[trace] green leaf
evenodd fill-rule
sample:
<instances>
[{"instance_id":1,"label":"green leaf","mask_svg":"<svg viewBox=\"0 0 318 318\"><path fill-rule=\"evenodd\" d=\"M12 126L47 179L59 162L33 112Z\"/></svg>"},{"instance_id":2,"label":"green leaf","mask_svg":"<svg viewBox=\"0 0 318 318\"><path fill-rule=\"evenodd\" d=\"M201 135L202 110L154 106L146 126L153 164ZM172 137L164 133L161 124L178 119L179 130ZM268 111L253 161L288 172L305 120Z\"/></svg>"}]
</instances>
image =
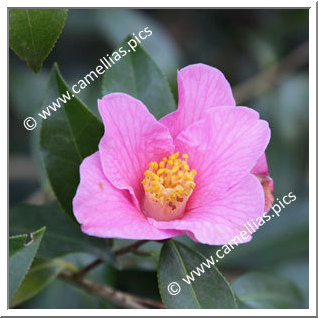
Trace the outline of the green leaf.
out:
<instances>
[{"instance_id":1,"label":"green leaf","mask_svg":"<svg viewBox=\"0 0 318 318\"><path fill-rule=\"evenodd\" d=\"M295 260L289 260L275 268L272 267L271 270L276 274L280 276L284 277L294 283L299 290L301 294L302 298L302 308L309 308L309 271L308 256L303 259Z\"/></svg>"},{"instance_id":2,"label":"green leaf","mask_svg":"<svg viewBox=\"0 0 318 318\"><path fill-rule=\"evenodd\" d=\"M45 261L39 259L35 259L32 265L20 287L15 294L13 298L10 303L10 307L16 306L29 299L33 297L56 278L60 274L62 270L71 267L71 265L60 259Z\"/></svg>"},{"instance_id":3,"label":"green leaf","mask_svg":"<svg viewBox=\"0 0 318 318\"><path fill-rule=\"evenodd\" d=\"M267 267L271 268L276 264L283 262L289 262L294 259L308 258L308 249L309 245L308 240L308 200L298 199L285 209L281 211L280 217L276 217L272 210L267 213L273 217L257 231L253 234L253 238L249 243L236 246L234 250L222 259L219 264L228 269L256 270ZM216 253L220 246L212 246L201 244L196 244L196 248L207 257Z\"/></svg>"},{"instance_id":4,"label":"green leaf","mask_svg":"<svg viewBox=\"0 0 318 318\"><path fill-rule=\"evenodd\" d=\"M242 276L235 281L232 286L234 291L241 303L250 308L273 309L279 309L300 308L301 296L298 290L294 284L285 278L261 272L251 272Z\"/></svg>"},{"instance_id":5,"label":"green leaf","mask_svg":"<svg viewBox=\"0 0 318 318\"><path fill-rule=\"evenodd\" d=\"M170 240L164 244L161 252L158 271L158 275L159 287L162 299L167 308L236 308L236 304L234 295L229 284L215 266L210 263L210 269L200 265L203 261L207 264L206 260L202 255L182 244L173 240ZM173 295L168 292L168 285L173 282L179 283L181 290L178 294ZM198 277L192 271L194 270L198 272L197 267L205 271ZM193 274L194 281L191 281L187 276ZM172 288L172 292L178 290L175 284ZM189 285L186 281L190 282Z\"/></svg>"},{"instance_id":6,"label":"green leaf","mask_svg":"<svg viewBox=\"0 0 318 318\"><path fill-rule=\"evenodd\" d=\"M13 62L9 67L9 76L10 84L9 82L10 96L10 111L18 118L23 118L35 115L43 108L42 102L43 102L48 77L48 73L45 69L39 74L34 74L33 72L29 72L26 65L17 65ZM49 189L47 177L43 164L39 148L39 129L35 129L32 133L27 136L30 140L30 152L32 156L32 159L37 168L37 172L38 180L41 184L44 191L48 191Z\"/></svg>"},{"instance_id":7,"label":"green leaf","mask_svg":"<svg viewBox=\"0 0 318 318\"><path fill-rule=\"evenodd\" d=\"M63 29L67 16L67 9L9 9L9 46L22 60L26 61L29 67L37 73L41 69L43 62L49 54Z\"/></svg>"},{"instance_id":8,"label":"green leaf","mask_svg":"<svg viewBox=\"0 0 318 318\"><path fill-rule=\"evenodd\" d=\"M43 258L55 258L69 253L84 252L94 255L99 258L114 265L117 265L115 258L108 245L106 240L86 235L82 233L79 226L74 222L56 205L38 206L33 206L21 205L10 209L9 222L10 234L25 232L29 232L41 226L46 226L46 234L43 239L37 255Z\"/></svg>"},{"instance_id":9,"label":"green leaf","mask_svg":"<svg viewBox=\"0 0 318 318\"><path fill-rule=\"evenodd\" d=\"M42 121L40 136L40 148L44 159L44 163L51 186L59 202L63 208L70 216L74 218L72 210L72 201L79 183L79 167L83 159L98 150L98 144L103 134L103 124L77 97L73 97L64 104L61 101L61 108L57 109L56 112L51 111L51 116ZM54 65L49 78L48 88L45 105L49 105L58 97L70 90L60 74L58 67Z\"/></svg>"},{"instance_id":10,"label":"green leaf","mask_svg":"<svg viewBox=\"0 0 318 318\"><path fill-rule=\"evenodd\" d=\"M28 240L28 235L24 234L10 237L9 240L9 299L10 301L21 284L32 263L41 242L43 235L45 231L45 226L39 230L30 234L30 240Z\"/></svg>"},{"instance_id":11,"label":"green leaf","mask_svg":"<svg viewBox=\"0 0 318 318\"><path fill-rule=\"evenodd\" d=\"M171 33L166 29L164 24L158 22L148 14L142 10L133 10L119 9L111 8L113 9L97 10L90 10L91 18L97 21L95 25L96 31L109 42L113 45L116 45L129 34L133 32L138 36L138 33L147 27L152 31L152 35L142 41L142 44L158 65L169 77L175 77L178 64L181 59L181 52L177 45L175 40ZM79 28L78 23L83 27L83 20L85 13L81 12L77 14L77 24L74 23L73 29ZM85 33L89 29L86 25ZM120 29L118 26L118 21L120 21ZM78 30L74 30L74 32L78 32ZM73 21L75 20L72 15Z\"/></svg>"},{"instance_id":12,"label":"green leaf","mask_svg":"<svg viewBox=\"0 0 318 318\"><path fill-rule=\"evenodd\" d=\"M148 108L151 113L158 119L175 110L175 102L168 83L166 79L158 67L146 51L139 45L138 45L135 52L132 51L124 56L114 65L110 69L106 71L102 85L102 94L105 95L114 92L121 92L126 93L142 101ZM128 53L129 46L127 44L130 38L129 36L125 41L120 44L116 52L121 48L125 49Z\"/></svg>"},{"instance_id":13,"label":"green leaf","mask_svg":"<svg viewBox=\"0 0 318 318\"><path fill-rule=\"evenodd\" d=\"M42 309L72 309L70 308L78 309L91 308L89 309L108 308L114 308L114 305L105 300L104 300L93 295L80 288L65 282L59 279L54 279L47 288L42 289L37 295L23 304L23 309L35 309L33 308ZM89 272L86 276L97 282L108 286L115 287L117 271L112 267L105 263L104 263ZM70 263L76 266L76 268L82 268L96 259L91 255L83 253L73 253L62 258L67 262L67 267ZM69 269L73 272L73 268Z\"/></svg>"}]
</instances>

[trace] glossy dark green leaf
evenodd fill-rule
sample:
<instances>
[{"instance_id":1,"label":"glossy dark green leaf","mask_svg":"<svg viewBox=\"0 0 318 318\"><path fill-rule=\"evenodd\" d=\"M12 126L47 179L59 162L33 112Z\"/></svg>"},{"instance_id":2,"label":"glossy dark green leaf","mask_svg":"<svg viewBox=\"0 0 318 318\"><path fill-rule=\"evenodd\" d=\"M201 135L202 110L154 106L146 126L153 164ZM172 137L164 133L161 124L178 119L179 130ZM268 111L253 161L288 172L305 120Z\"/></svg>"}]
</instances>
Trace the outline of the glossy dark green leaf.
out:
<instances>
[{"instance_id":1,"label":"glossy dark green leaf","mask_svg":"<svg viewBox=\"0 0 318 318\"><path fill-rule=\"evenodd\" d=\"M108 245L106 240L95 237L89 236L81 232L80 227L74 222L56 205L38 206L30 206L25 205L12 208L9 215L10 227L10 234L25 232L29 232L41 226L46 226L46 234L43 239L37 255L43 258L55 258L69 253L84 252L91 254L115 265L116 263L115 258Z\"/></svg>"},{"instance_id":2,"label":"glossy dark green leaf","mask_svg":"<svg viewBox=\"0 0 318 318\"><path fill-rule=\"evenodd\" d=\"M307 257L303 259L289 261L289 260L284 263L282 263L276 268L272 268L273 272L278 275L284 277L294 283L299 290L301 294L302 298L302 308L309 308L309 261Z\"/></svg>"},{"instance_id":3,"label":"glossy dark green leaf","mask_svg":"<svg viewBox=\"0 0 318 318\"><path fill-rule=\"evenodd\" d=\"M234 291L241 303L250 308L273 309L281 309L300 308L301 296L299 291L293 283L282 277L261 272L251 272L242 276L235 281L232 286Z\"/></svg>"},{"instance_id":4,"label":"glossy dark green leaf","mask_svg":"<svg viewBox=\"0 0 318 318\"><path fill-rule=\"evenodd\" d=\"M60 259L57 259L48 261L44 261L37 259L35 259L31 267L21 285L10 302L10 307L16 306L29 299L33 297L56 278L61 272L63 270L70 267L71 265Z\"/></svg>"},{"instance_id":5,"label":"glossy dark green leaf","mask_svg":"<svg viewBox=\"0 0 318 318\"><path fill-rule=\"evenodd\" d=\"M163 301L167 308L236 308L236 304L234 295L229 284L215 266L211 264L209 268L200 265L203 261L207 264L206 260L202 255L182 244L173 240L170 240L164 244L161 252L158 271L158 277L160 293ZM168 287L173 294L180 288L180 292L175 295L169 294ZM201 275L195 275L192 271L194 270ZM196 267L204 271L200 274ZM194 279L192 280L188 277L190 276ZM174 283L178 283L179 287Z\"/></svg>"},{"instance_id":6,"label":"glossy dark green leaf","mask_svg":"<svg viewBox=\"0 0 318 318\"><path fill-rule=\"evenodd\" d=\"M40 136L40 148L44 159L44 163L51 186L59 202L63 208L69 215L73 217L72 206L72 201L79 183L79 167L83 159L98 150L98 143L103 134L104 129L100 120L77 98L73 97L64 104L61 102L62 106L55 111L51 111L51 116L42 121ZM50 75L47 94L44 105L49 105L67 91L70 91L62 77L57 66L55 64Z\"/></svg>"},{"instance_id":7,"label":"glossy dark green leaf","mask_svg":"<svg viewBox=\"0 0 318 318\"><path fill-rule=\"evenodd\" d=\"M36 72L40 70L44 60L49 54L63 29L67 16L67 9L9 9L9 46L21 59L27 62L28 66Z\"/></svg>"},{"instance_id":8,"label":"glossy dark green leaf","mask_svg":"<svg viewBox=\"0 0 318 318\"><path fill-rule=\"evenodd\" d=\"M128 37L125 41L120 44L116 51L120 53L119 49L121 48L126 51L126 56L122 53L120 58L105 74L102 85L102 94L105 95L114 92L124 92L142 101L148 108L151 113L158 119L175 110L175 102L168 83L166 79L158 67L146 51L139 44L136 48L136 51L131 50L127 44L130 38Z\"/></svg>"},{"instance_id":9,"label":"glossy dark green leaf","mask_svg":"<svg viewBox=\"0 0 318 318\"><path fill-rule=\"evenodd\" d=\"M97 31L109 42L113 45L116 45L129 34L134 32L138 37L140 31L144 31L145 27L152 31L152 34L142 41L142 44L161 69L170 77L175 77L178 64L181 58L181 52L172 34L165 29L165 25L159 23L153 18L145 12L141 10L114 9L108 10L91 10L92 19L97 20L96 27ZM82 16L78 17L76 27L79 23L83 25L83 20L84 12ZM120 29L118 26L118 21L120 21ZM87 26L85 30L89 29Z\"/></svg>"},{"instance_id":10,"label":"glossy dark green leaf","mask_svg":"<svg viewBox=\"0 0 318 318\"><path fill-rule=\"evenodd\" d=\"M79 287L65 282L59 279L54 279L47 288L42 289L40 293L36 294L34 297L23 303L23 308L26 309L85 309L114 308L114 305L105 300L95 296ZM105 263L104 263L89 272L86 276L90 278L94 281L109 286L115 287L116 277L117 271L112 267ZM80 269L95 260L94 256L84 253L76 253L68 255L62 258L68 263L65 265L69 267L70 263ZM122 272L118 272L120 276ZM70 270L73 270L71 266Z\"/></svg>"},{"instance_id":11,"label":"glossy dark green leaf","mask_svg":"<svg viewBox=\"0 0 318 318\"><path fill-rule=\"evenodd\" d=\"M9 238L9 300L11 300L14 295L21 284L30 267L40 245L45 229L44 227L39 230L30 234L30 236L28 239L28 234L17 235Z\"/></svg>"}]
</instances>

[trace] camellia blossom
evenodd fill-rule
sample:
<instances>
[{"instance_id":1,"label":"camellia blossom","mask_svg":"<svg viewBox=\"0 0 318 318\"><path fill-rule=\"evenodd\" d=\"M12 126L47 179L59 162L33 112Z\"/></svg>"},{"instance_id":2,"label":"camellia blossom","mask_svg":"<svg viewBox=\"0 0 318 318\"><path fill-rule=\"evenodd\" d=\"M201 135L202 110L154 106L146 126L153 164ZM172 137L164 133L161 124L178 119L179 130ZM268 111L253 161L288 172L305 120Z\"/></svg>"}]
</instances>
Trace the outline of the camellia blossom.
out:
<instances>
[{"instance_id":1,"label":"camellia blossom","mask_svg":"<svg viewBox=\"0 0 318 318\"><path fill-rule=\"evenodd\" d=\"M270 139L270 130L266 121L259 119L259 114L250 108L236 106L229 83L221 72L215 68L202 64L196 64L185 67L178 72L178 109L159 120L155 119L142 102L124 93L113 93L105 96L97 102L105 128L105 133L99 144L99 151L84 159L80 167L80 183L73 201L74 214L85 234L107 238L146 239L158 240L186 234L195 241L213 245L226 244L244 229L244 225L251 219L255 220L269 210L273 202L273 182L269 176L265 152Z\"/></svg>"}]
</instances>

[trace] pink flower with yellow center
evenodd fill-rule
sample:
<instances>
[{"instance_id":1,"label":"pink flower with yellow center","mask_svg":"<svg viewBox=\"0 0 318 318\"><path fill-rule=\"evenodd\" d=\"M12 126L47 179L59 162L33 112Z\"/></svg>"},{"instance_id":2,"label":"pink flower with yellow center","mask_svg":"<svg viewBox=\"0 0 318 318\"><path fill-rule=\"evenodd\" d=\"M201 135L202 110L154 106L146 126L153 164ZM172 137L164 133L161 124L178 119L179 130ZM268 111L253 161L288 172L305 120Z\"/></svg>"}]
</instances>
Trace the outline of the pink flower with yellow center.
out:
<instances>
[{"instance_id":1,"label":"pink flower with yellow center","mask_svg":"<svg viewBox=\"0 0 318 318\"><path fill-rule=\"evenodd\" d=\"M249 108L236 106L229 83L218 69L202 64L195 64L184 68L178 72L178 88L179 96L178 109L157 121L142 102L126 94L114 93L105 96L98 102L99 110L105 126L105 133L100 142L99 151L83 160L80 169L80 183L73 201L74 214L85 234L107 238L148 239L158 240L186 234L194 240L199 242L213 245L226 244L242 231L243 226L251 219L255 220L269 210L273 202L273 182L269 176L265 153L270 137L270 130L266 121L260 120L257 112Z\"/></svg>"}]
</instances>

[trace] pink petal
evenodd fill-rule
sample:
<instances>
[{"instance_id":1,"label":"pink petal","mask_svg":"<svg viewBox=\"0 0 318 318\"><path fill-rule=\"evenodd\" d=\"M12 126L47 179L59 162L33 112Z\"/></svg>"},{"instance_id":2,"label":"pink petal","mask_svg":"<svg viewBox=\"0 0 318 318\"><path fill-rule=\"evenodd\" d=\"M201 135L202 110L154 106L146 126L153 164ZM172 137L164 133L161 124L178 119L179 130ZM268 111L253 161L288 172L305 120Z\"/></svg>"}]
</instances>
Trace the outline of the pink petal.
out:
<instances>
[{"instance_id":1,"label":"pink petal","mask_svg":"<svg viewBox=\"0 0 318 318\"><path fill-rule=\"evenodd\" d=\"M273 192L274 184L273 180L269 177L268 167L265 152L258 160L256 164L253 168L251 172L252 173L259 179L263 188L265 196L265 206L264 211L267 212L269 211L273 204L274 200Z\"/></svg>"},{"instance_id":2,"label":"pink petal","mask_svg":"<svg viewBox=\"0 0 318 318\"><path fill-rule=\"evenodd\" d=\"M257 176L263 188L264 193L265 197L265 204L264 211L267 212L270 210L274 202L274 198L273 194L274 184L273 180L268 176L262 177Z\"/></svg>"},{"instance_id":3,"label":"pink petal","mask_svg":"<svg viewBox=\"0 0 318 318\"><path fill-rule=\"evenodd\" d=\"M131 201L128 191L116 189L106 178L103 172L100 160L100 153L97 152L84 159L80 167L80 183L73 201L73 206L74 214L77 220L82 226L82 231L87 234L100 237L109 238L146 239L161 239L168 238L173 236L173 231L160 230L150 225L143 213L139 211Z\"/></svg>"},{"instance_id":4,"label":"pink petal","mask_svg":"<svg viewBox=\"0 0 318 318\"><path fill-rule=\"evenodd\" d=\"M204 119L192 125L178 136L175 142L176 150L189 155L188 161L190 168L197 170L197 175L195 179L196 187L189 201L201 201L201 196L208 192L213 194L213 196L220 196L227 189L240 181L244 176L248 174L256 163L258 159L263 153L270 139L270 130L267 122L259 119L259 114L254 110L244 107L216 107L208 111Z\"/></svg>"},{"instance_id":5,"label":"pink petal","mask_svg":"<svg viewBox=\"0 0 318 318\"><path fill-rule=\"evenodd\" d=\"M253 168L251 172L252 173L256 175L268 176L269 175L268 170L268 166L266 156L264 152L261 157L258 160Z\"/></svg>"},{"instance_id":6,"label":"pink petal","mask_svg":"<svg viewBox=\"0 0 318 318\"><path fill-rule=\"evenodd\" d=\"M104 123L105 129L105 133L100 142L99 147L103 170L107 178L117 189L128 189L133 198L136 205L141 201L143 194L143 188L141 182L145 171L148 167L149 162L159 160L163 157L171 154L174 150L172 139L167 128L156 120L149 112L143 103L136 99L126 94L120 93L113 93L103 97L103 99L98 101L98 107Z\"/></svg>"},{"instance_id":7,"label":"pink petal","mask_svg":"<svg viewBox=\"0 0 318 318\"><path fill-rule=\"evenodd\" d=\"M230 85L222 73L217 69L204 64L194 64L181 69L178 73L178 89L179 95L178 110L175 112L167 115L159 121L169 128L169 129L174 139L180 132L193 123L203 118L205 111L215 106L235 106L235 101L233 97Z\"/></svg>"},{"instance_id":8,"label":"pink petal","mask_svg":"<svg viewBox=\"0 0 318 318\"><path fill-rule=\"evenodd\" d=\"M247 242L252 238L248 231L244 226L254 221L258 226L257 218L263 216L264 198L264 193L258 179L253 175L249 174L241 180L241 182L228 190L222 198L215 199L213 193L206 193L204 197L201 197L201 201L188 207L185 216L181 219L168 222L159 222L154 220L150 220L152 224L159 229L174 229L182 231L193 239L204 244L217 245L227 244L236 236L240 236L242 242L235 240L239 243ZM242 237L240 234L243 230L248 233ZM252 234L256 229L254 226L254 230L249 230Z\"/></svg>"}]
</instances>

